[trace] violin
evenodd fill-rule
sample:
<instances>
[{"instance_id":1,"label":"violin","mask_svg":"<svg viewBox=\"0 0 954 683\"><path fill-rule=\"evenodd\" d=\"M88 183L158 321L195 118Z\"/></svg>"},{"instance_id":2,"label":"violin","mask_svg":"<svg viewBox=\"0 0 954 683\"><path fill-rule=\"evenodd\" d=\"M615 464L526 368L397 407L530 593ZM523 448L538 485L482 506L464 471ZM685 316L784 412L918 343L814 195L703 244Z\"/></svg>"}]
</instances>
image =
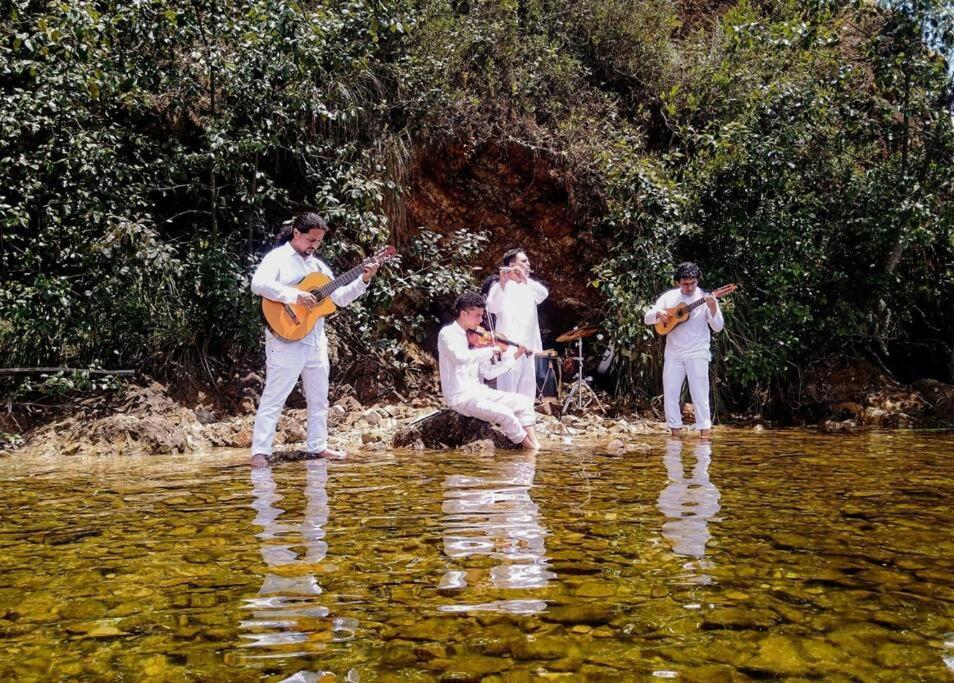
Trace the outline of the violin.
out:
<instances>
[{"instance_id":1,"label":"violin","mask_svg":"<svg viewBox=\"0 0 954 683\"><path fill-rule=\"evenodd\" d=\"M520 345L499 334L494 334L479 326L472 330L467 330L466 334L470 348L483 348L491 346L495 346L501 351L506 351L510 347L519 347ZM529 356L533 354L532 350L527 349L525 353Z\"/></svg>"}]
</instances>

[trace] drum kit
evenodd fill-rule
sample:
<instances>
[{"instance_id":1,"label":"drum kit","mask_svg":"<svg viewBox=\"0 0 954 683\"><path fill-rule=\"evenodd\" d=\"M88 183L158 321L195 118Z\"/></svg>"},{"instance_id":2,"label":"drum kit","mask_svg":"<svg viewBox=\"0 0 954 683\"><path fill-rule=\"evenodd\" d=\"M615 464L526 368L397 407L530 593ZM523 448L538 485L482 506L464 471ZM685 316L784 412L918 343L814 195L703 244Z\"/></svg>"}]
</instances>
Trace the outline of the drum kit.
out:
<instances>
[{"instance_id":1,"label":"drum kit","mask_svg":"<svg viewBox=\"0 0 954 683\"><path fill-rule=\"evenodd\" d=\"M556 343L569 343L576 342L576 356L568 356L561 367L557 353L552 350L543 352L544 358L538 359L538 392L544 401L556 394L558 400L563 371L576 372L571 388L563 403L562 412L566 413L572 406L581 411L595 402L600 411L604 409L590 383L591 379L584 375L583 339L598 333L598 327L590 325L583 325L575 327L556 338Z\"/></svg>"}]
</instances>

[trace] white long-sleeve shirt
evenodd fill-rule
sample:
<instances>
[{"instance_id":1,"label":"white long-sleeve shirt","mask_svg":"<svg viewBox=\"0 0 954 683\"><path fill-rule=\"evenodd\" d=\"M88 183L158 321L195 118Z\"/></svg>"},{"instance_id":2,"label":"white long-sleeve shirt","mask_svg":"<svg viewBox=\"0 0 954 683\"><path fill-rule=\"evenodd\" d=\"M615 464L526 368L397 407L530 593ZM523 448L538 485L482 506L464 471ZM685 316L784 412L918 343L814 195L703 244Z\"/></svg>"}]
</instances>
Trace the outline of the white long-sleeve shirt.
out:
<instances>
[{"instance_id":1,"label":"white long-sleeve shirt","mask_svg":"<svg viewBox=\"0 0 954 683\"><path fill-rule=\"evenodd\" d=\"M255 294L271 300L289 304L295 303L302 291L293 286L309 274L315 272L320 272L331 278L335 277L329 266L313 255L304 258L294 249L290 243L286 243L273 249L265 256L253 275L250 288ZM368 285L360 275L356 280L335 290L329 297L339 307L347 306L367 290ZM323 334L324 318L320 318L311 332L299 342L318 347ZM272 332L266 327L266 337L273 338Z\"/></svg>"},{"instance_id":2,"label":"white long-sleeve shirt","mask_svg":"<svg viewBox=\"0 0 954 683\"><path fill-rule=\"evenodd\" d=\"M496 331L511 341L522 345L535 352L543 351L538 319L537 306L547 298L549 290L536 280L528 279L527 282L508 281L504 286L495 281L487 295L487 311L496 315Z\"/></svg>"},{"instance_id":3,"label":"white long-sleeve shirt","mask_svg":"<svg viewBox=\"0 0 954 683\"><path fill-rule=\"evenodd\" d=\"M442 328L438 338L439 367L442 393L446 404L452 408L456 405L483 392L490 388L480 382L480 376L490 379L512 368L515 363L512 352L505 352L502 359L493 364L494 348L489 347L470 349L468 343L465 328L455 321Z\"/></svg>"},{"instance_id":4,"label":"white long-sleeve shirt","mask_svg":"<svg viewBox=\"0 0 954 683\"><path fill-rule=\"evenodd\" d=\"M666 337L665 356L681 359L703 358L711 361L710 345L711 341L710 330L717 333L723 329L724 323L722 312L717 301L715 315L711 314L707 304L702 304L692 311L688 320L676 326ZM655 325L658 313L682 303L690 304L704 297L703 291L698 286L692 295L684 296L679 288L671 289L660 296L653 307L646 311L644 318L645 325Z\"/></svg>"}]
</instances>

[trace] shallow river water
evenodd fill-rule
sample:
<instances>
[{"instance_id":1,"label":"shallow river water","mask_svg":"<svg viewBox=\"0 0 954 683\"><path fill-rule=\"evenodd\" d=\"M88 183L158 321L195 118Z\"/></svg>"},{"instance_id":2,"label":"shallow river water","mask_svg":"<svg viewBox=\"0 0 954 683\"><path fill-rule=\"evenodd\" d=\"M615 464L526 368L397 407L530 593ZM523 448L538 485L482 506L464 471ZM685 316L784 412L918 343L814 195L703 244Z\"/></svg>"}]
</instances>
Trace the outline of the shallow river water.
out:
<instances>
[{"instance_id":1,"label":"shallow river water","mask_svg":"<svg viewBox=\"0 0 954 683\"><path fill-rule=\"evenodd\" d=\"M613 456L597 444L529 455L414 452L356 453L346 462L293 463L250 472L242 452L222 451L196 456L125 459L0 460L0 680L139 680L200 681L657 680L712 681L793 679L930 681L954 679L954 496L951 485L954 433L874 433L838 437L797 431L752 433L725 431L710 444L650 439L650 451Z\"/></svg>"}]
</instances>

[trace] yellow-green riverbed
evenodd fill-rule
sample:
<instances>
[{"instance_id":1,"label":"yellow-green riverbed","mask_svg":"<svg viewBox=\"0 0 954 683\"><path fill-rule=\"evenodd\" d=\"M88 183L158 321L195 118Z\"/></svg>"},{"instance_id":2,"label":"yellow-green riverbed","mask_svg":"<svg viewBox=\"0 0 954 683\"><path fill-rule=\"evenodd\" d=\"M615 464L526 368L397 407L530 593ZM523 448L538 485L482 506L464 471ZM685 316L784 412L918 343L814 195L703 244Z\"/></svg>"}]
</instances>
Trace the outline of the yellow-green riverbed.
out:
<instances>
[{"instance_id":1,"label":"yellow-green riverbed","mask_svg":"<svg viewBox=\"0 0 954 683\"><path fill-rule=\"evenodd\" d=\"M598 445L536 453L395 452L354 453L347 461L294 463L253 471L244 466L246 452L222 451L195 456L118 459L0 459L0 681L320 681L741 680L932 681L954 679L954 506L951 432L902 432L836 436L793 431L755 433L724 431L709 444L650 439L651 450L614 456Z\"/></svg>"}]
</instances>

